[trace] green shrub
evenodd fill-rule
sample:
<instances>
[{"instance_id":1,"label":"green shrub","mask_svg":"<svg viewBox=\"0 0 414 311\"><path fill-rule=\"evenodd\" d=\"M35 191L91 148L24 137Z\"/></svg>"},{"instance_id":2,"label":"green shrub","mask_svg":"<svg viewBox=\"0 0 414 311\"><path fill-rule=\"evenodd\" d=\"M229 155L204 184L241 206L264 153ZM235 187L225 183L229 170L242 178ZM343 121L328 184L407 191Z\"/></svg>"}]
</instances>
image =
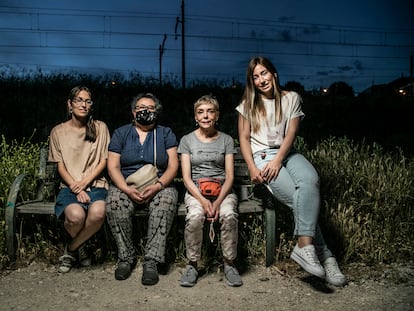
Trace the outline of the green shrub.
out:
<instances>
[{"instance_id":1,"label":"green shrub","mask_svg":"<svg viewBox=\"0 0 414 311\"><path fill-rule=\"evenodd\" d=\"M414 222L413 204L414 180L413 159L409 160L400 152L393 154L384 152L383 148L377 144L368 145L363 142L358 144L345 138L341 139L330 138L320 143L308 153L308 157L319 171L321 180L321 193L323 200L320 222L324 230L324 235L329 238L328 243L345 261L360 260L367 262L386 262L407 259L413 254Z\"/></svg>"},{"instance_id":2,"label":"green shrub","mask_svg":"<svg viewBox=\"0 0 414 311\"><path fill-rule=\"evenodd\" d=\"M30 139L18 142L14 139L9 145L6 141L5 137L2 134L0 145L0 211L0 215L3 216L7 198L10 187L17 175L25 173L32 177L33 177L38 173L40 152L41 144L37 144L31 143ZM30 185L25 185L25 191L22 195L26 198L34 192L35 185L32 179Z\"/></svg>"},{"instance_id":3,"label":"green shrub","mask_svg":"<svg viewBox=\"0 0 414 311\"><path fill-rule=\"evenodd\" d=\"M322 203L320 217L320 224L329 247L339 259L345 262L358 261L367 263L390 262L410 259L413 253L414 225L413 199L414 189L414 159L407 159L402 152L387 153L377 144L356 143L345 138L331 138L324 140L310 150L300 137L296 146L314 165L320 173ZM4 213L9 189L15 177L22 173L27 173L31 177L24 185L20 200L31 198L35 195L36 189L34 178L38 171L39 155L42 144L34 144L27 140L20 143L14 141L8 145L3 136L0 147L1 160L0 165L0 269L5 262L4 247ZM263 214L246 215L240 215L240 242L239 257L254 261L262 261L264 257L264 231ZM32 257L42 253L46 256L59 253L55 245L59 244L61 236L45 221L47 228L42 228L37 221L31 226L25 225L25 233L33 238L22 240L20 254L27 254ZM279 240L276 252L278 261L289 257L293 242L292 229L293 221L290 210L281 209L277 224ZM179 227L175 226L170 238L173 248L172 253L177 260L185 260L185 250L182 241L182 234L184 223L180 223ZM211 256L219 256L220 252L212 252ZM28 230L34 231L32 235L27 234ZM48 258L52 261L57 258Z\"/></svg>"},{"instance_id":4,"label":"green shrub","mask_svg":"<svg viewBox=\"0 0 414 311\"><path fill-rule=\"evenodd\" d=\"M4 262L5 236L4 232L5 230L5 210L7 202L7 198L12 184L16 176L25 173L32 177L27 179L24 186L24 190L21 194L20 201L32 197L35 192L36 186L34 176L38 173L39 161L39 157L41 144L34 144L30 142L30 139L22 142L12 141L11 143L7 143L4 135L1 136L0 151L0 268Z\"/></svg>"}]
</instances>

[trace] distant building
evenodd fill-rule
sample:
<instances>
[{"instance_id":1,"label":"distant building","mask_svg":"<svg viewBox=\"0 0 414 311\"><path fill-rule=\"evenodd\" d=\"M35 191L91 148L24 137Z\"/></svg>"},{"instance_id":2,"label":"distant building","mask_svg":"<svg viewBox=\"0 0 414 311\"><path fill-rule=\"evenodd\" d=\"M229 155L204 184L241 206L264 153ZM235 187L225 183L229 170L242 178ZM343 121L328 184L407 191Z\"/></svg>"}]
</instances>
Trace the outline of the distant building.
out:
<instances>
[{"instance_id":1,"label":"distant building","mask_svg":"<svg viewBox=\"0 0 414 311\"><path fill-rule=\"evenodd\" d=\"M388 94L395 93L399 94L403 96L414 96L414 78L410 77L401 77L387 84L373 85L359 94L362 95L375 95L379 96Z\"/></svg>"}]
</instances>

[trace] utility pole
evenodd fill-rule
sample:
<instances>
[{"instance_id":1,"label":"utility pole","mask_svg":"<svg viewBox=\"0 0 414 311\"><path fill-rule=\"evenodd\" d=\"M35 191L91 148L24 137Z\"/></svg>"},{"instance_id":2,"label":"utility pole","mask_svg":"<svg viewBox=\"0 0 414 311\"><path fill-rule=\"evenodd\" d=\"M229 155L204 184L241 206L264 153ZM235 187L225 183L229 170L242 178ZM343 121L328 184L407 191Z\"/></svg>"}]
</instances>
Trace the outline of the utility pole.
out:
<instances>
[{"instance_id":1,"label":"utility pole","mask_svg":"<svg viewBox=\"0 0 414 311\"><path fill-rule=\"evenodd\" d=\"M182 73L182 87L185 88L186 86L186 82L185 71L186 73L185 64L185 23L184 4L184 0L182 0L181 3L181 20L178 16L176 20L175 31L175 38L177 41L177 28L179 23L181 23L181 43Z\"/></svg>"},{"instance_id":2,"label":"utility pole","mask_svg":"<svg viewBox=\"0 0 414 311\"><path fill-rule=\"evenodd\" d=\"M414 95L414 82L413 77L414 61L414 55L411 55L410 58L410 75L411 91L411 95Z\"/></svg>"},{"instance_id":3,"label":"utility pole","mask_svg":"<svg viewBox=\"0 0 414 311\"><path fill-rule=\"evenodd\" d=\"M159 85L162 86L162 58L164 51L165 42L167 38L167 36L165 33L164 36L162 43L159 47Z\"/></svg>"}]
</instances>

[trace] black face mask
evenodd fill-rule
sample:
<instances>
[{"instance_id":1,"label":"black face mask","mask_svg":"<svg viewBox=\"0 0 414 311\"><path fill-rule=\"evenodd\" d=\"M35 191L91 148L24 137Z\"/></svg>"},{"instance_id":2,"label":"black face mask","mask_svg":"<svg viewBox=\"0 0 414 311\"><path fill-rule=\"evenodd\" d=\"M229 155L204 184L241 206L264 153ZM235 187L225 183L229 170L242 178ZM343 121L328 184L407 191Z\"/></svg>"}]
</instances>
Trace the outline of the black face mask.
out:
<instances>
[{"instance_id":1,"label":"black face mask","mask_svg":"<svg viewBox=\"0 0 414 311\"><path fill-rule=\"evenodd\" d=\"M153 124L157 121L158 113L156 112L152 112L146 109L139 111L136 114L136 122L142 125L149 125Z\"/></svg>"}]
</instances>

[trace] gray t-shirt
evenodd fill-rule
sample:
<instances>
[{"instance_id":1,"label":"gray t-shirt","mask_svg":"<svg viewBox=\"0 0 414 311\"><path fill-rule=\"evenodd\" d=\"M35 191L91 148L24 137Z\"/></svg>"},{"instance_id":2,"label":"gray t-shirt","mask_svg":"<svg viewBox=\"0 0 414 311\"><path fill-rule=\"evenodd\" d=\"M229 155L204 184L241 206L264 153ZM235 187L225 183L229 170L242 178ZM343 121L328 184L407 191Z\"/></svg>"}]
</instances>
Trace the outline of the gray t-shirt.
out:
<instances>
[{"instance_id":1,"label":"gray t-shirt","mask_svg":"<svg viewBox=\"0 0 414 311\"><path fill-rule=\"evenodd\" d=\"M218 178L224 180L225 178L225 154L237 153L234 147L234 142L232 137L220 131L218 137L215 141L206 143L200 141L196 136L194 131L182 137L177 152L180 154L190 154L192 174L192 179L195 183L200 178L207 177Z\"/></svg>"}]
</instances>

